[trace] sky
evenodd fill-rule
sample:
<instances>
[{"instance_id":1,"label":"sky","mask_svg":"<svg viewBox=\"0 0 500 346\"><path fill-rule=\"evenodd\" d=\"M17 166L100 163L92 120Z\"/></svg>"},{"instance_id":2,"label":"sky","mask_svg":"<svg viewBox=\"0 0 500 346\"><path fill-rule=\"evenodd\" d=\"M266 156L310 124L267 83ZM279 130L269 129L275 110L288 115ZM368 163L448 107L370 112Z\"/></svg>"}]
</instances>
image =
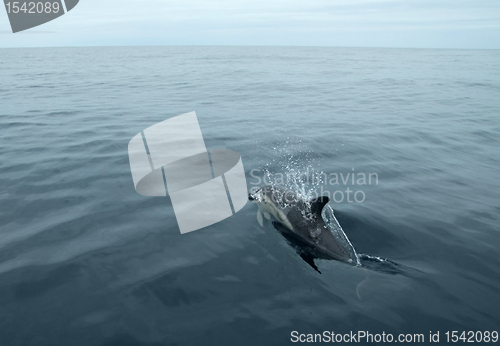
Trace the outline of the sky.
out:
<instances>
[{"instance_id":1,"label":"sky","mask_svg":"<svg viewBox=\"0 0 500 346\"><path fill-rule=\"evenodd\" d=\"M153 45L248 45L303 46L384 47L490 49L500 49L500 0L181 0L80 0L79 4L65 15L45 24L16 34L12 34L6 11L0 8L0 47L130 46Z\"/></svg>"}]
</instances>

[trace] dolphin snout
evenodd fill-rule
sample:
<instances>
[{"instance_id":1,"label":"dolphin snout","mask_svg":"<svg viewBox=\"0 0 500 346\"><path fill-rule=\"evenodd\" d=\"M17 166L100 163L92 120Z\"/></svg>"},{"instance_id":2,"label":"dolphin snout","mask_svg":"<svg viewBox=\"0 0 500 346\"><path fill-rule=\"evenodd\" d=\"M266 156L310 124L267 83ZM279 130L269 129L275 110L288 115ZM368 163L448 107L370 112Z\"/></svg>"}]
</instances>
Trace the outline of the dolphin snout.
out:
<instances>
[{"instance_id":1,"label":"dolphin snout","mask_svg":"<svg viewBox=\"0 0 500 346\"><path fill-rule=\"evenodd\" d=\"M254 201L258 199L262 190L261 188L257 188L255 187L251 189L248 196L249 201Z\"/></svg>"}]
</instances>

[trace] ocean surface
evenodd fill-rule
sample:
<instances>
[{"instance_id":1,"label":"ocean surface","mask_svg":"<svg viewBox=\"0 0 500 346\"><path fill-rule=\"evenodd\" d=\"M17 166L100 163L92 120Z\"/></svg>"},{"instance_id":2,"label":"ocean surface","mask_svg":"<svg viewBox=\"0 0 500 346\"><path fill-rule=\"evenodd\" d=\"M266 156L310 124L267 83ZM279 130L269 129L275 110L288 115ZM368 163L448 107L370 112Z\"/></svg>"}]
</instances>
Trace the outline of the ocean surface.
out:
<instances>
[{"instance_id":1,"label":"ocean surface","mask_svg":"<svg viewBox=\"0 0 500 346\"><path fill-rule=\"evenodd\" d=\"M292 345L290 333L359 332L405 334L440 332L440 341L446 342L445 331L498 331L500 324L500 50L463 50L264 47L105 47L97 48L0 49L0 345ZM267 221L262 229L256 219L257 206L249 202L240 212L222 222L181 236L169 198L140 196L134 189L126 146L132 137L153 124L190 111L196 111L207 148L232 148L241 154L250 190L265 175L326 173L329 181L301 181L309 189L337 195L329 204L357 252L388 259L408 269L397 274L365 269L333 261L317 260L321 274L313 270ZM363 174L373 176L371 183L357 180ZM352 194L348 202L346 188L359 194ZM356 180L341 180L355 173Z\"/></svg>"}]
</instances>

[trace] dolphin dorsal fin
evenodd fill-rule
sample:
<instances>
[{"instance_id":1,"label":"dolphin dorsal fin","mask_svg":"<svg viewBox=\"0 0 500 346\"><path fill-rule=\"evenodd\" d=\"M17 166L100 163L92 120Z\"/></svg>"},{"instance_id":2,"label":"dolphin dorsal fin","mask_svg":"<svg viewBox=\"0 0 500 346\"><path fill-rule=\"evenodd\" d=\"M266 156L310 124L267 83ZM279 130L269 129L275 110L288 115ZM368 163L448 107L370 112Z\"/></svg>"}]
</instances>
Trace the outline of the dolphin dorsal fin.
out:
<instances>
[{"instance_id":1,"label":"dolphin dorsal fin","mask_svg":"<svg viewBox=\"0 0 500 346\"><path fill-rule=\"evenodd\" d=\"M314 215L321 215L321 213L325 205L330 201L329 197L325 196L321 196L314 199L310 200L310 204L311 212Z\"/></svg>"}]
</instances>

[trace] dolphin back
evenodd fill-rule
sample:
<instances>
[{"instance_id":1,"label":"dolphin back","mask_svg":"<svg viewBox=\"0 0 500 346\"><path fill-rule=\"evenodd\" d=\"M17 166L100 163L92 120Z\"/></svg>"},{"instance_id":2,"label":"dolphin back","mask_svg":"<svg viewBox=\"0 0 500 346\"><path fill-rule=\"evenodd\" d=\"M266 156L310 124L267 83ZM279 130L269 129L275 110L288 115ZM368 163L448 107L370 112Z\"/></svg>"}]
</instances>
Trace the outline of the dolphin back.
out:
<instances>
[{"instance_id":1,"label":"dolphin back","mask_svg":"<svg viewBox=\"0 0 500 346\"><path fill-rule=\"evenodd\" d=\"M350 261L348 261L354 265L359 266L360 262L359 258L353 246L347 237L345 233L336 218L333 210L328 204L322 209L321 215L326 225L338 243L343 249L347 255Z\"/></svg>"}]
</instances>

